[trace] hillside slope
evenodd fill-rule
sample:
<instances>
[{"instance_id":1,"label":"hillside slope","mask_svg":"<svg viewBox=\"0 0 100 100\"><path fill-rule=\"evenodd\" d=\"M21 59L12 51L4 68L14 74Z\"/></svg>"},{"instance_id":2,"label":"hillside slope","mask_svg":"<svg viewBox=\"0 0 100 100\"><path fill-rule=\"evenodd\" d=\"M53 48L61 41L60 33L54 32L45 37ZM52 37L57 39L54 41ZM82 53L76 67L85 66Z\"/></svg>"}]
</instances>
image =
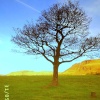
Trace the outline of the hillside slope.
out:
<instances>
[{"instance_id":1,"label":"hillside slope","mask_svg":"<svg viewBox=\"0 0 100 100\"><path fill-rule=\"evenodd\" d=\"M81 75L94 74L100 74L100 59L97 59L93 60L87 60L80 63L77 63L75 64L67 70L62 73L65 75Z\"/></svg>"},{"instance_id":2,"label":"hillside slope","mask_svg":"<svg viewBox=\"0 0 100 100\"><path fill-rule=\"evenodd\" d=\"M52 72L47 72L43 71L39 72L29 71L18 71L16 72L12 72L6 75L9 76L26 76L39 75L52 75Z\"/></svg>"}]
</instances>

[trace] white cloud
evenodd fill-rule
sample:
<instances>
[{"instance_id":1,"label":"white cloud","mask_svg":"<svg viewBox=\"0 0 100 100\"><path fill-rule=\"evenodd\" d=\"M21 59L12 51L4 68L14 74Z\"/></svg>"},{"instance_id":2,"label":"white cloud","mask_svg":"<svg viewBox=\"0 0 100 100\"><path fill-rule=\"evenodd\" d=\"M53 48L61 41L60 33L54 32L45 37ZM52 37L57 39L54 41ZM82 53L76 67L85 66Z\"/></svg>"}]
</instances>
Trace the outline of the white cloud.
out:
<instances>
[{"instance_id":1,"label":"white cloud","mask_svg":"<svg viewBox=\"0 0 100 100\"><path fill-rule=\"evenodd\" d=\"M88 2L84 2L84 4L81 4L83 8L86 12L86 14L90 17L92 17L92 21L90 25L91 25L90 28L90 30L92 34L96 34L100 33L100 26L99 22L100 12L100 0L89 0ZM82 1L83 0L81 0L81 1Z\"/></svg>"},{"instance_id":2,"label":"white cloud","mask_svg":"<svg viewBox=\"0 0 100 100\"><path fill-rule=\"evenodd\" d=\"M29 5L19 0L16 0L16 1L24 6L29 8L34 11L40 13L40 11Z\"/></svg>"},{"instance_id":3,"label":"white cloud","mask_svg":"<svg viewBox=\"0 0 100 100\"><path fill-rule=\"evenodd\" d=\"M90 0L87 4L87 2L84 2L84 4L82 4L84 8L82 9L86 9L85 10L89 15L94 16L100 16L100 0L93 0L95 1L91 0L93 1Z\"/></svg>"},{"instance_id":4,"label":"white cloud","mask_svg":"<svg viewBox=\"0 0 100 100\"><path fill-rule=\"evenodd\" d=\"M71 0L71 1L79 1L79 4L81 3L80 7L82 6L84 10L84 8L87 13L89 13L89 15L91 15L91 16L95 15L95 16L100 16L100 0L87 0L86 2L85 0ZM68 0L57 0L58 2L63 3L67 2ZM82 2L82 3L81 2Z\"/></svg>"}]
</instances>

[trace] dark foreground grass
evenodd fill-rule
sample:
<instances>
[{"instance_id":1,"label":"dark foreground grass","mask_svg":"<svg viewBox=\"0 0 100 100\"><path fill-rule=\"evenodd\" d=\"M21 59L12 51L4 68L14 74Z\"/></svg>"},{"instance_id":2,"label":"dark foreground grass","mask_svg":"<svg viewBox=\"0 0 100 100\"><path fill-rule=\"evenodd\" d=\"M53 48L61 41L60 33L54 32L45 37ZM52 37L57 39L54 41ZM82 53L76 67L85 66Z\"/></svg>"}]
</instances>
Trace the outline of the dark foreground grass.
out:
<instances>
[{"instance_id":1,"label":"dark foreground grass","mask_svg":"<svg viewBox=\"0 0 100 100\"><path fill-rule=\"evenodd\" d=\"M5 100L5 95L4 91L5 89L4 85L9 85L9 100L100 100L100 76L93 75L95 76L59 76L59 81L60 83L58 87L47 87L47 85L51 82L52 76L0 76L0 100ZM90 92L96 92L96 98L91 98L90 94L92 93Z\"/></svg>"}]
</instances>

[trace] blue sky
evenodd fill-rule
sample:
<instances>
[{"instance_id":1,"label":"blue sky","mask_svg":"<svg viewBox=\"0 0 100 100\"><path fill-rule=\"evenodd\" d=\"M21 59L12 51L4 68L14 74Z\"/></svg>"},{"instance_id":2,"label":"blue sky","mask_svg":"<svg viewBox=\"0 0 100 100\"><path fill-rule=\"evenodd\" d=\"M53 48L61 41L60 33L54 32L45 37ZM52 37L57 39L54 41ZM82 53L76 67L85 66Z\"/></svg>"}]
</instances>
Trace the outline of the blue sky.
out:
<instances>
[{"instance_id":1,"label":"blue sky","mask_svg":"<svg viewBox=\"0 0 100 100\"><path fill-rule=\"evenodd\" d=\"M0 74L6 74L15 71L25 70L42 71L52 71L52 65L44 59L39 57L27 55L23 54L24 53L19 53L13 52L13 49L19 48L17 46L10 41L12 36L16 34L13 29L13 27L16 28L22 28L25 23L26 25L27 21L31 22L32 21L35 23L38 18L41 14L41 11L45 10L43 9L48 9L52 4L57 3L57 2L62 3L66 2L66 0L0 0L0 37ZM86 12L89 17L92 17L92 21L90 25L90 32L95 35L96 34L100 32L100 0L79 0L80 4L80 5ZM70 63L66 63L62 65L59 67L59 71L63 71L70 67L73 64L81 61L85 59L81 58L76 60L75 61Z\"/></svg>"}]
</instances>

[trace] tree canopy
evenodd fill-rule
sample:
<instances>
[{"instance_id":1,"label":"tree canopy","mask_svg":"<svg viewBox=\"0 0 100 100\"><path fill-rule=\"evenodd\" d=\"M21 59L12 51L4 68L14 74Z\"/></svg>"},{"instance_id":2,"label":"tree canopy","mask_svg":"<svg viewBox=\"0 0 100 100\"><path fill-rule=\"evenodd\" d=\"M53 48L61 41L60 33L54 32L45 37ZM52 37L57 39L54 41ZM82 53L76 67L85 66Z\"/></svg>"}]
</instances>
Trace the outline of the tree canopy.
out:
<instances>
[{"instance_id":1,"label":"tree canopy","mask_svg":"<svg viewBox=\"0 0 100 100\"><path fill-rule=\"evenodd\" d=\"M59 65L66 62L70 62L80 57L85 55L89 52L97 51L98 50L100 46L100 42L99 37L89 37L90 32L89 31L89 26L91 19L86 14L84 10L80 7L78 2L76 2L68 1L67 3L63 4L56 4L52 5L49 9L43 11L36 24L28 24L24 25L23 29L18 28L16 31L17 32L16 36L13 37L12 40L15 43L19 46L25 49L25 52L28 54L37 55L41 55L47 60L52 63L54 67L53 76L53 84L57 85L58 83L58 69Z\"/></svg>"}]
</instances>

